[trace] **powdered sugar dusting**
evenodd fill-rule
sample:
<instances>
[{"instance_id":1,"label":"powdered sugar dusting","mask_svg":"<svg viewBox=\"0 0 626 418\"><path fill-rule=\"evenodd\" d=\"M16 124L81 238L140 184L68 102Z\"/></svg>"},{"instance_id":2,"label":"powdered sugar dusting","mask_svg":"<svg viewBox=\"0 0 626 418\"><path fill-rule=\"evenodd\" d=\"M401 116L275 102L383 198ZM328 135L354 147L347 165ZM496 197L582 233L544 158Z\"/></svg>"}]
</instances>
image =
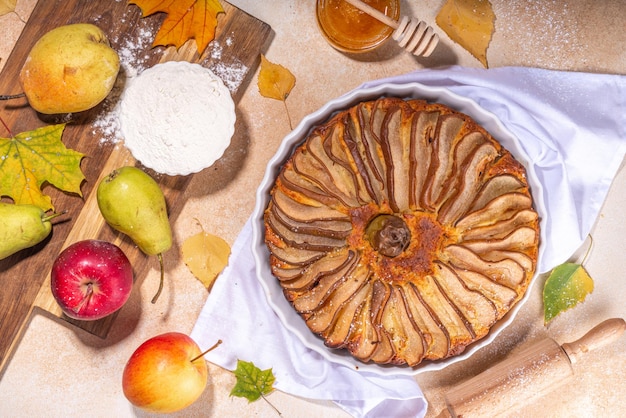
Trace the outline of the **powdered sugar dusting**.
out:
<instances>
[{"instance_id":1,"label":"powdered sugar dusting","mask_svg":"<svg viewBox=\"0 0 626 418\"><path fill-rule=\"evenodd\" d=\"M589 47L579 26L572 16L571 6L566 2L555 0L538 1L534 0L513 1L500 4L494 4L494 11L497 17L496 24L496 32L506 38L516 42L506 42L512 46L518 46L507 49L504 54L510 54L513 61L522 61L543 68L553 68L558 67L559 63L579 54ZM533 15L532 19L525 18Z\"/></svg>"}]
</instances>

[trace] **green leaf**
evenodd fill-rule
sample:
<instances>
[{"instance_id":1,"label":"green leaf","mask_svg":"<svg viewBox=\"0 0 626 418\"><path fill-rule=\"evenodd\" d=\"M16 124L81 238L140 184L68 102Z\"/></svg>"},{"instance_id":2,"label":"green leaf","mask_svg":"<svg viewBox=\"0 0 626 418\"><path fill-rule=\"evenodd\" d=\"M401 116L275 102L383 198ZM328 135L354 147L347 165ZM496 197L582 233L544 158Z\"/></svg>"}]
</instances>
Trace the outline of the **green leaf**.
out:
<instances>
[{"instance_id":1,"label":"green leaf","mask_svg":"<svg viewBox=\"0 0 626 418\"><path fill-rule=\"evenodd\" d=\"M273 385L275 378L271 369L261 370L255 366L252 362L246 362L238 359L236 371L234 371L237 381L229 396L245 397L250 402L255 401L264 395L266 395L273 391Z\"/></svg>"},{"instance_id":2,"label":"green leaf","mask_svg":"<svg viewBox=\"0 0 626 418\"><path fill-rule=\"evenodd\" d=\"M544 322L546 324L561 313L572 308L585 300L586 296L592 292L594 288L594 284L593 280L582 265L574 263L565 263L554 268L545 282L543 291L544 313Z\"/></svg>"},{"instance_id":3,"label":"green leaf","mask_svg":"<svg viewBox=\"0 0 626 418\"><path fill-rule=\"evenodd\" d=\"M80 163L84 155L76 151L66 148L61 139L66 124L45 126L31 131L20 133L10 138L0 138L0 196L11 197L16 204L31 204L39 207L45 211L54 209L50 197L42 193L41 189L46 182L63 191L76 194L81 196L80 185L85 178L80 168Z\"/></svg>"}]
</instances>

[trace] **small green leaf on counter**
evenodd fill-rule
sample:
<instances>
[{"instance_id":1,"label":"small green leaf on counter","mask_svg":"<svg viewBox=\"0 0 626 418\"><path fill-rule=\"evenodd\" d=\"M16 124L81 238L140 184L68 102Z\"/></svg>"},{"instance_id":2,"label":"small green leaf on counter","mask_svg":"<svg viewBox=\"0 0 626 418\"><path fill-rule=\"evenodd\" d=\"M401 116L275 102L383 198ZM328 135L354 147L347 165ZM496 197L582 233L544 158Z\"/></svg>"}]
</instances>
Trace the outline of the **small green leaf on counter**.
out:
<instances>
[{"instance_id":1,"label":"small green leaf on counter","mask_svg":"<svg viewBox=\"0 0 626 418\"><path fill-rule=\"evenodd\" d=\"M243 397L249 400L250 402L255 401L264 395L266 395L273 391L273 384L275 380L272 369L262 370L258 368L251 362L246 362L238 359L236 371L235 369L234 373L237 379L237 383L230 393L231 396Z\"/></svg>"},{"instance_id":2,"label":"small green leaf on counter","mask_svg":"<svg viewBox=\"0 0 626 418\"><path fill-rule=\"evenodd\" d=\"M585 300L586 296L592 292L594 288L594 282L586 270L581 264L571 263L567 262L554 268L545 282L543 292L544 314L544 324L548 323L562 312L572 308Z\"/></svg>"}]
</instances>

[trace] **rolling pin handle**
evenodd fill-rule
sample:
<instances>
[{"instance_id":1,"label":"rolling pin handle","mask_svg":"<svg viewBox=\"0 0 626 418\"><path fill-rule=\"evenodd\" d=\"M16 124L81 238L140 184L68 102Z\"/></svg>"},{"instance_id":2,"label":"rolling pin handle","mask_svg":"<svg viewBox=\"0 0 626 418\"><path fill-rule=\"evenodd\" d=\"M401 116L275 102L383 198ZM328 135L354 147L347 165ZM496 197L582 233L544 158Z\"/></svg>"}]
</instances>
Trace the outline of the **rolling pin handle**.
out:
<instances>
[{"instance_id":1,"label":"rolling pin handle","mask_svg":"<svg viewBox=\"0 0 626 418\"><path fill-rule=\"evenodd\" d=\"M563 349L569 358L572 364L576 363L583 355L593 350L604 346L618 339L626 329L626 321L622 318L612 318L604 321L589 331L582 337L574 342L562 344Z\"/></svg>"}]
</instances>

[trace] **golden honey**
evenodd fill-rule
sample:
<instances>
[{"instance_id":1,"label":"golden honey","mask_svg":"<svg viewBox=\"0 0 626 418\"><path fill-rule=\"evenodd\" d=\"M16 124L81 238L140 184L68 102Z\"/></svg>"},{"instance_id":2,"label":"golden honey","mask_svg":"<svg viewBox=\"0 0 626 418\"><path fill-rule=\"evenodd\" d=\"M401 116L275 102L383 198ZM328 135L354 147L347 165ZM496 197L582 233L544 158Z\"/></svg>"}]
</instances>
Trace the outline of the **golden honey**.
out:
<instances>
[{"instance_id":1,"label":"golden honey","mask_svg":"<svg viewBox=\"0 0 626 418\"><path fill-rule=\"evenodd\" d=\"M318 25L326 40L335 48L343 52L352 53L358 53L370 51L385 42L393 34L393 29L365 13L343 0L318 0L316 9ZM364 0L364 2L395 20L399 18L400 10L399 0Z\"/></svg>"}]
</instances>

